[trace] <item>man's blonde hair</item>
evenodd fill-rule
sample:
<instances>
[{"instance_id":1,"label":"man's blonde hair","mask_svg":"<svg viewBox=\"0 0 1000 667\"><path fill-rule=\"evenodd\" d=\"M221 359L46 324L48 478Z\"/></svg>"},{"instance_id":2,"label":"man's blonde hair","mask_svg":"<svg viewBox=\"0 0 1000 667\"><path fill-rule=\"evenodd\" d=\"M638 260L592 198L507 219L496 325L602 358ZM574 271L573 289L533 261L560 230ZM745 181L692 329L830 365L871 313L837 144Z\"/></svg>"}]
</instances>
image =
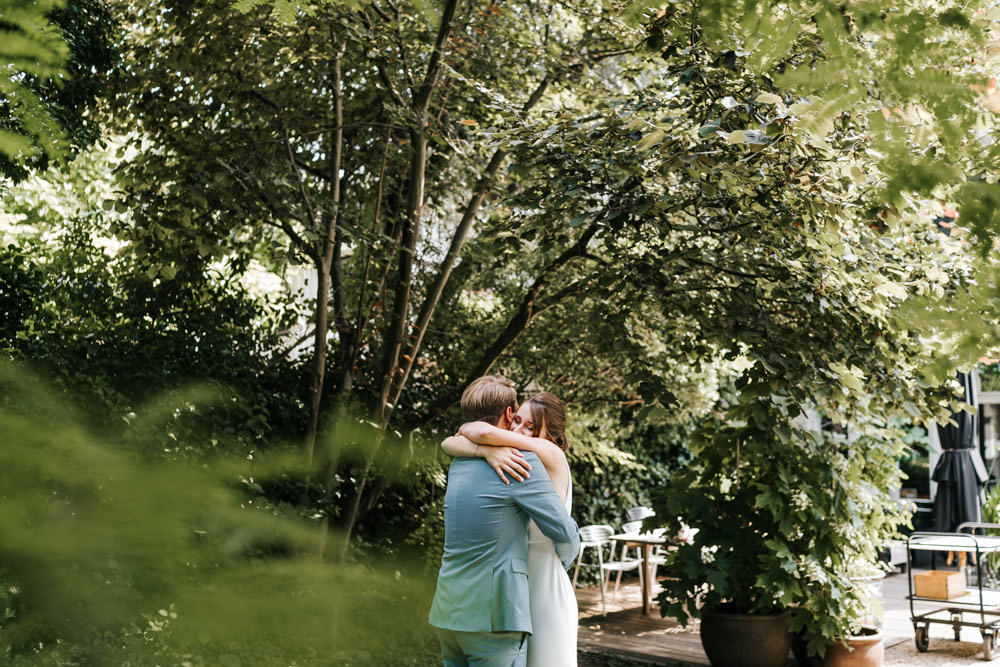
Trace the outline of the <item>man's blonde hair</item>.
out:
<instances>
[{"instance_id":1,"label":"man's blonde hair","mask_svg":"<svg viewBox=\"0 0 1000 667\"><path fill-rule=\"evenodd\" d=\"M477 379L468 386L463 393L460 404L464 417L470 421L484 421L494 425L498 424L509 406L513 411L517 409L516 390L512 381L502 376L496 375L487 375Z\"/></svg>"}]
</instances>

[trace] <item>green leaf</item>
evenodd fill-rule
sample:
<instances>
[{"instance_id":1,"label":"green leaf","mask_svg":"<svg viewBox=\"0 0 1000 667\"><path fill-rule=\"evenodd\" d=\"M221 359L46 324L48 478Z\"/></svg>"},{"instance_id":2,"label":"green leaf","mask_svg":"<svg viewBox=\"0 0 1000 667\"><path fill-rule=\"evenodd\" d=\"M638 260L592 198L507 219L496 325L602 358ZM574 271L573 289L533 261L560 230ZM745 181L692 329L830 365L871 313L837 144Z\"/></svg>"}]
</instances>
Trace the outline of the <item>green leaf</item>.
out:
<instances>
[{"instance_id":1,"label":"green leaf","mask_svg":"<svg viewBox=\"0 0 1000 667\"><path fill-rule=\"evenodd\" d=\"M717 120L713 120L700 127L698 133L700 137L704 137L714 133L718 132L720 128L720 122Z\"/></svg>"},{"instance_id":2,"label":"green leaf","mask_svg":"<svg viewBox=\"0 0 1000 667\"><path fill-rule=\"evenodd\" d=\"M895 282L885 281L875 287L875 293L901 300L907 298L906 287Z\"/></svg>"},{"instance_id":3,"label":"green leaf","mask_svg":"<svg viewBox=\"0 0 1000 667\"><path fill-rule=\"evenodd\" d=\"M741 130L736 130L729 133L726 139L728 144L743 144L747 143L745 132Z\"/></svg>"},{"instance_id":4,"label":"green leaf","mask_svg":"<svg viewBox=\"0 0 1000 667\"><path fill-rule=\"evenodd\" d=\"M32 143L29 138L6 130L0 129L0 152L12 160L18 160L28 155L36 153L38 149Z\"/></svg>"},{"instance_id":5,"label":"green leaf","mask_svg":"<svg viewBox=\"0 0 1000 667\"><path fill-rule=\"evenodd\" d=\"M662 142L666 135L661 129L656 129L643 137L637 144L637 149L640 151L645 151Z\"/></svg>"}]
</instances>

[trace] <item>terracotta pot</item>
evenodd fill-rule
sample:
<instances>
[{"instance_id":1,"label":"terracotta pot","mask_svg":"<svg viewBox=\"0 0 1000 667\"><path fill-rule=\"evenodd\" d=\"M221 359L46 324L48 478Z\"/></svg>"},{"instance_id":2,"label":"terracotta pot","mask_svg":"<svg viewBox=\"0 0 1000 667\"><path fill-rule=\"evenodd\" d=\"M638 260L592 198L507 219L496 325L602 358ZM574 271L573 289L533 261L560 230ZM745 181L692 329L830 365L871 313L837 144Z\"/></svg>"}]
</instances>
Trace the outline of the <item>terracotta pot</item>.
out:
<instances>
[{"instance_id":1,"label":"terracotta pot","mask_svg":"<svg viewBox=\"0 0 1000 667\"><path fill-rule=\"evenodd\" d=\"M703 612L700 635L703 648L713 667L785 667L790 647L788 628L789 612L771 615L752 615L717 612Z\"/></svg>"},{"instance_id":2,"label":"terracotta pot","mask_svg":"<svg viewBox=\"0 0 1000 667\"><path fill-rule=\"evenodd\" d=\"M847 643L853 650L849 649L839 642L827 647L826 655L824 661L824 667L882 667L884 654L883 634L876 627L866 626L862 630L862 634L847 638Z\"/></svg>"}]
</instances>

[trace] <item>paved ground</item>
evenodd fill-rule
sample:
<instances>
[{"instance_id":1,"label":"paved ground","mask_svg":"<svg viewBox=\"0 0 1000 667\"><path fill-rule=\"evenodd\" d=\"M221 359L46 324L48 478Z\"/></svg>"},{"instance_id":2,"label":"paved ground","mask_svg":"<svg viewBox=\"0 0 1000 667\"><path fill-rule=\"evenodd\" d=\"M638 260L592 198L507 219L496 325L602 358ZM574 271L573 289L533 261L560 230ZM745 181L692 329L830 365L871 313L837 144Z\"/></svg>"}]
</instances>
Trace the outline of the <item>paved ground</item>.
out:
<instances>
[{"instance_id":1,"label":"paved ground","mask_svg":"<svg viewBox=\"0 0 1000 667\"><path fill-rule=\"evenodd\" d=\"M614 654L645 664L664 665L708 665L700 645L696 624L683 629L670 619L661 619L656 611L648 615L641 614L638 585L623 586L619 594L602 609L598 588L578 589L577 594L580 605L580 631L579 644L582 650ZM952 626L933 623L929 628L929 650L922 653L916 650L906 574L893 574L884 579L882 593L884 609L883 630L885 637L885 667L951 667L985 665L1000 666L1000 659L984 661L982 640L977 627L962 628L959 642L955 641ZM944 607L947 603L918 603L914 610L918 614ZM980 623L978 615L966 614L965 621Z\"/></svg>"},{"instance_id":2,"label":"paved ground","mask_svg":"<svg viewBox=\"0 0 1000 667\"><path fill-rule=\"evenodd\" d=\"M907 574L895 574L886 578L883 584L883 602L885 609L883 628L885 635L885 667L904 667L930 665L938 667L953 667L975 665L1000 665L1000 658L987 662L984 658L982 638L977 627L962 627L960 641L955 641L952 626L932 623L929 628L930 641L928 651L921 654L916 648L909 601L905 599L908 593ZM946 603L917 603L914 612L920 614L946 606ZM964 619L970 622L981 623L978 614L966 613Z\"/></svg>"}]
</instances>

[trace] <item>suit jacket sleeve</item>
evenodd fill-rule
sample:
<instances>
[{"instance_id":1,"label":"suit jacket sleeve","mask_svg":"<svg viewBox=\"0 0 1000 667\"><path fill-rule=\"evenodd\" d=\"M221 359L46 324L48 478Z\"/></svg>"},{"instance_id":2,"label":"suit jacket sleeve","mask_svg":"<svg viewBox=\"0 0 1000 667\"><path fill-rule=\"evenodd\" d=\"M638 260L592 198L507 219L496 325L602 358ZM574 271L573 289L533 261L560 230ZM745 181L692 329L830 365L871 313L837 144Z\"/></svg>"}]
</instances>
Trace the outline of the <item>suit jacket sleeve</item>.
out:
<instances>
[{"instance_id":1,"label":"suit jacket sleeve","mask_svg":"<svg viewBox=\"0 0 1000 667\"><path fill-rule=\"evenodd\" d=\"M569 514L555 490L546 470L534 453L524 452L525 458L531 463L532 469L531 475L524 482L512 484L515 502L532 518L543 534L552 539L557 553L564 567L568 568L579 553L580 543L579 531L576 523Z\"/></svg>"}]
</instances>

